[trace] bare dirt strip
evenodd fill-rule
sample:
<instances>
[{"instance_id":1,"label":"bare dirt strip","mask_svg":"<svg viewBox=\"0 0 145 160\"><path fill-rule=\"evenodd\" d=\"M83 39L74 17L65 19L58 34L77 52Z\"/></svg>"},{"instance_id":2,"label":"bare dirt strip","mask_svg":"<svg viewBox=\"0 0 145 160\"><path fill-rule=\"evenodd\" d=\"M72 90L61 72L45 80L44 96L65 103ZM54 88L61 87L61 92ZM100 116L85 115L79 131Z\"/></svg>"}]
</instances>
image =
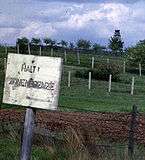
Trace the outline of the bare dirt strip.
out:
<instances>
[{"instance_id":1,"label":"bare dirt strip","mask_svg":"<svg viewBox=\"0 0 145 160\"><path fill-rule=\"evenodd\" d=\"M73 112L62 112L56 111L52 112L44 111L37 111L36 119L36 123L37 127L48 129L48 130L52 131L61 132L59 131L65 130L70 127L74 129L79 134L81 134L81 136L85 137L86 140L91 141L91 136L93 140L97 135L98 137L109 138L113 140L127 141L128 139L128 135L131 117L131 114L127 113L105 113L95 112L91 113ZM6 122L9 123L23 123L24 117L25 112L12 109L1 109L0 112L0 122L1 124ZM145 144L145 115L141 114L137 116L137 121L135 129L135 138L136 142L137 142Z\"/></svg>"}]
</instances>

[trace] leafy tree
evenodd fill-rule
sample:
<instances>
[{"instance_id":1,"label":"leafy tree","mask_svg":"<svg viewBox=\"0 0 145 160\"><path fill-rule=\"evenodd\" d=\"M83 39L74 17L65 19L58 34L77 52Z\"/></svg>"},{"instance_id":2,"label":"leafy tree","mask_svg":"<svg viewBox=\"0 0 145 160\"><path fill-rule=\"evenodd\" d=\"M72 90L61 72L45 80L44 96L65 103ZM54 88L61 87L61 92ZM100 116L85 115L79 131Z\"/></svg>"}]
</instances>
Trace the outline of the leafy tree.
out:
<instances>
[{"instance_id":1,"label":"leafy tree","mask_svg":"<svg viewBox=\"0 0 145 160\"><path fill-rule=\"evenodd\" d=\"M28 50L29 39L25 37L21 37L23 38L18 38L16 42L16 45L19 44L20 53L22 54L26 54Z\"/></svg>"},{"instance_id":2,"label":"leafy tree","mask_svg":"<svg viewBox=\"0 0 145 160\"><path fill-rule=\"evenodd\" d=\"M46 45L50 45L52 41L52 39L48 38L44 38L43 41Z\"/></svg>"},{"instance_id":3,"label":"leafy tree","mask_svg":"<svg viewBox=\"0 0 145 160\"><path fill-rule=\"evenodd\" d=\"M69 48L72 49L75 47L74 43L70 42L69 44Z\"/></svg>"},{"instance_id":4,"label":"leafy tree","mask_svg":"<svg viewBox=\"0 0 145 160\"><path fill-rule=\"evenodd\" d=\"M94 49L95 53L100 54L104 53L104 49L105 51L106 47L102 46L99 44L95 43L93 46L93 51Z\"/></svg>"},{"instance_id":5,"label":"leafy tree","mask_svg":"<svg viewBox=\"0 0 145 160\"><path fill-rule=\"evenodd\" d=\"M33 45L40 45L41 43L41 39L39 38L32 38L31 43Z\"/></svg>"},{"instance_id":6,"label":"leafy tree","mask_svg":"<svg viewBox=\"0 0 145 160\"><path fill-rule=\"evenodd\" d=\"M78 40L76 44L78 48L85 49L89 49L91 46L91 42L87 40L81 39L79 40Z\"/></svg>"},{"instance_id":7,"label":"leafy tree","mask_svg":"<svg viewBox=\"0 0 145 160\"><path fill-rule=\"evenodd\" d=\"M63 40L62 39L60 43L62 47L63 48L67 47L68 44L69 43Z\"/></svg>"},{"instance_id":8,"label":"leafy tree","mask_svg":"<svg viewBox=\"0 0 145 160\"><path fill-rule=\"evenodd\" d=\"M128 59L130 63L130 64L134 64L138 65L140 63L143 65L141 66L145 66L144 63L145 65L145 40L141 40L143 41L139 41L135 46L131 47L129 47L126 51Z\"/></svg>"},{"instance_id":9,"label":"leafy tree","mask_svg":"<svg viewBox=\"0 0 145 160\"><path fill-rule=\"evenodd\" d=\"M51 46L51 47L55 46L56 42L57 41L50 39L52 38L44 38L43 41L47 46Z\"/></svg>"},{"instance_id":10,"label":"leafy tree","mask_svg":"<svg viewBox=\"0 0 145 160\"><path fill-rule=\"evenodd\" d=\"M124 43L121 38L120 31L121 30L115 30L115 31L114 35L110 38L109 43L109 47L108 45L109 49L111 49L112 54L115 55L121 55L119 54L123 53L123 45Z\"/></svg>"}]
</instances>

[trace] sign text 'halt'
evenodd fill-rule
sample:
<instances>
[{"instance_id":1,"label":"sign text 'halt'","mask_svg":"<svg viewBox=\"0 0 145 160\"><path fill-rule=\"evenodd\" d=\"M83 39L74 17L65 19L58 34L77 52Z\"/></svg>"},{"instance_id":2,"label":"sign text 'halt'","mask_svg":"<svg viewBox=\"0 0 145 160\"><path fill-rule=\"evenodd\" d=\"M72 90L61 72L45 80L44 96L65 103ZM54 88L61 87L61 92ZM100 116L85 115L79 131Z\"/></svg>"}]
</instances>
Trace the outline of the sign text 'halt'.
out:
<instances>
[{"instance_id":1,"label":"sign text 'halt'","mask_svg":"<svg viewBox=\"0 0 145 160\"><path fill-rule=\"evenodd\" d=\"M13 54L12 53L8 55L7 63L7 67L6 74L4 91L3 100L4 103L19 105L24 106L30 106L30 107L46 109L55 110L57 107L58 103L59 91L59 87L61 78L62 64L62 60L61 58L49 57L43 57L31 55Z\"/></svg>"}]
</instances>

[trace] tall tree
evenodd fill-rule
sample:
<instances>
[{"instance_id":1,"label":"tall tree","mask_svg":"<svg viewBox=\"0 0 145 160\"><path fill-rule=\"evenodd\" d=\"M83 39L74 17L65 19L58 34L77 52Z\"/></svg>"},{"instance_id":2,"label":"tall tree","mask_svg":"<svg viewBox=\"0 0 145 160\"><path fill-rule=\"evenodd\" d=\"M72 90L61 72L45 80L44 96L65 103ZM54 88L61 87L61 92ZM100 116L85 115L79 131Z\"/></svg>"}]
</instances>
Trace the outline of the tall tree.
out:
<instances>
[{"instance_id":1,"label":"tall tree","mask_svg":"<svg viewBox=\"0 0 145 160\"><path fill-rule=\"evenodd\" d=\"M123 46L124 42L123 42L121 37L120 30L115 30L114 34L109 40L109 47L108 45L109 49L111 49L112 54L115 55L119 55L123 53Z\"/></svg>"},{"instance_id":2,"label":"tall tree","mask_svg":"<svg viewBox=\"0 0 145 160\"><path fill-rule=\"evenodd\" d=\"M95 53L100 54L104 53L104 51L106 48L106 47L99 45L101 44L96 43L94 44L93 45L93 51L94 49Z\"/></svg>"},{"instance_id":3,"label":"tall tree","mask_svg":"<svg viewBox=\"0 0 145 160\"><path fill-rule=\"evenodd\" d=\"M41 39L39 38L32 38L31 43L33 45L40 45L41 43Z\"/></svg>"},{"instance_id":4,"label":"tall tree","mask_svg":"<svg viewBox=\"0 0 145 160\"><path fill-rule=\"evenodd\" d=\"M91 46L91 42L87 40L81 39L79 39L76 44L78 48L85 49L89 49Z\"/></svg>"},{"instance_id":5,"label":"tall tree","mask_svg":"<svg viewBox=\"0 0 145 160\"><path fill-rule=\"evenodd\" d=\"M29 39L25 37L21 37L23 38L18 38L16 42L16 45L19 44L20 53L22 54L26 54L28 50Z\"/></svg>"},{"instance_id":6,"label":"tall tree","mask_svg":"<svg viewBox=\"0 0 145 160\"><path fill-rule=\"evenodd\" d=\"M69 43L69 48L72 49L75 47L74 43L72 42Z\"/></svg>"},{"instance_id":7,"label":"tall tree","mask_svg":"<svg viewBox=\"0 0 145 160\"><path fill-rule=\"evenodd\" d=\"M52 41L52 39L48 38L44 38L43 41L46 45L50 45Z\"/></svg>"},{"instance_id":8,"label":"tall tree","mask_svg":"<svg viewBox=\"0 0 145 160\"><path fill-rule=\"evenodd\" d=\"M63 40L62 39L60 43L62 47L63 48L67 47L68 44L69 43Z\"/></svg>"},{"instance_id":9,"label":"tall tree","mask_svg":"<svg viewBox=\"0 0 145 160\"><path fill-rule=\"evenodd\" d=\"M138 42L135 46L127 48L126 51L128 59L130 63L130 64L134 65L138 67L138 64L141 63L143 67L144 65L145 67L145 40L142 40Z\"/></svg>"}]
</instances>

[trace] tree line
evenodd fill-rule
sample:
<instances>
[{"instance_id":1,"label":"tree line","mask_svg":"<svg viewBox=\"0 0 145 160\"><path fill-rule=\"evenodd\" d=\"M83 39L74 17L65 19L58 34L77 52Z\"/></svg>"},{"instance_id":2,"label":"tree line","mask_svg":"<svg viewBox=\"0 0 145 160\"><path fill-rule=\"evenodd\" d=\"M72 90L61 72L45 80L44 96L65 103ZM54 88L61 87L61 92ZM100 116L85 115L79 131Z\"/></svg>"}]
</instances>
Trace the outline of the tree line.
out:
<instances>
[{"instance_id":1,"label":"tree line","mask_svg":"<svg viewBox=\"0 0 145 160\"><path fill-rule=\"evenodd\" d=\"M123 53L123 44L120 33L120 30L115 30L114 34L109 40L109 42L108 47L100 45L101 44L95 43L91 43L91 41L83 39L79 39L76 43L70 42L64 41L66 40L60 40L62 41L58 42L55 40L47 37L43 39L37 38L33 38L30 40L26 37L18 38L16 42L16 45L19 45L23 50L26 49L26 46L29 45L33 46L34 49L38 47L39 46L44 46L52 48L59 47L65 49L75 49L88 50L92 50L95 52L93 53L101 54L106 53L110 53L114 55L119 55Z\"/></svg>"}]
</instances>

